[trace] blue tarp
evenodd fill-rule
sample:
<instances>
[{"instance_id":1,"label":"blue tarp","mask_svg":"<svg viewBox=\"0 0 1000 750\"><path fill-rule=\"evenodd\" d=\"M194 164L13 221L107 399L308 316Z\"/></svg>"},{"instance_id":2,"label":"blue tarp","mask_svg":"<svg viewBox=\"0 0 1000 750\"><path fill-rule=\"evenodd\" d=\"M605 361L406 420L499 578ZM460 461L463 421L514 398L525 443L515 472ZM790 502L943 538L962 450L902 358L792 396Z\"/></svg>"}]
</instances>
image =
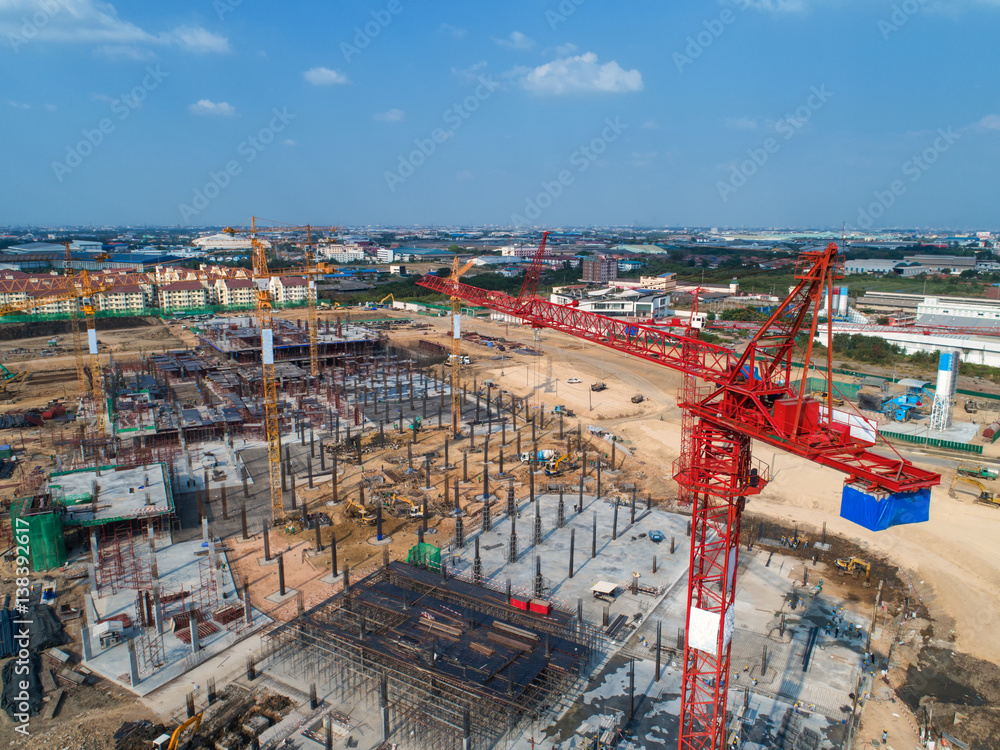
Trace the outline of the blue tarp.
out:
<instances>
[{"instance_id":1,"label":"blue tarp","mask_svg":"<svg viewBox=\"0 0 1000 750\"><path fill-rule=\"evenodd\" d=\"M909 493L898 493L880 497L866 493L854 487L846 485L842 495L841 516L872 531L880 531L899 525L924 522L929 521L930 489L928 488Z\"/></svg>"}]
</instances>

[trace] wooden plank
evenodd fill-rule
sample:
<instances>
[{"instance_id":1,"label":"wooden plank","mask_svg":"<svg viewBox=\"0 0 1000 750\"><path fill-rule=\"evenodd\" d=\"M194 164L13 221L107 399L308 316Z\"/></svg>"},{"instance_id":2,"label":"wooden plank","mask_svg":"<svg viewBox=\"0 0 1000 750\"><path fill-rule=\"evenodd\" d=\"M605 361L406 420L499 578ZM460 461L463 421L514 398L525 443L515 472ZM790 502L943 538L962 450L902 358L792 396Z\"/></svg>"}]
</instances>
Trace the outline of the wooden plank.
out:
<instances>
[{"instance_id":1,"label":"wooden plank","mask_svg":"<svg viewBox=\"0 0 1000 750\"><path fill-rule=\"evenodd\" d=\"M41 670L41 682L43 690L46 694L51 693L56 691L57 687L51 672L49 669L43 667Z\"/></svg>"},{"instance_id":2,"label":"wooden plank","mask_svg":"<svg viewBox=\"0 0 1000 750\"><path fill-rule=\"evenodd\" d=\"M64 689L58 689L50 699L42 715L42 719L53 719L58 710L65 691Z\"/></svg>"},{"instance_id":3,"label":"wooden plank","mask_svg":"<svg viewBox=\"0 0 1000 750\"><path fill-rule=\"evenodd\" d=\"M506 646L526 652L530 652L534 646L502 635L494 632L490 632L486 634L488 639Z\"/></svg>"},{"instance_id":4,"label":"wooden plank","mask_svg":"<svg viewBox=\"0 0 1000 750\"><path fill-rule=\"evenodd\" d=\"M474 650L488 657L492 657L496 653L495 649L490 648L487 646L473 642L474 643L470 643L470 647Z\"/></svg>"},{"instance_id":5,"label":"wooden plank","mask_svg":"<svg viewBox=\"0 0 1000 750\"><path fill-rule=\"evenodd\" d=\"M539 641L539 637L536 633L513 626L506 623L497 621L492 626L494 630L499 630L515 637L528 640Z\"/></svg>"}]
</instances>

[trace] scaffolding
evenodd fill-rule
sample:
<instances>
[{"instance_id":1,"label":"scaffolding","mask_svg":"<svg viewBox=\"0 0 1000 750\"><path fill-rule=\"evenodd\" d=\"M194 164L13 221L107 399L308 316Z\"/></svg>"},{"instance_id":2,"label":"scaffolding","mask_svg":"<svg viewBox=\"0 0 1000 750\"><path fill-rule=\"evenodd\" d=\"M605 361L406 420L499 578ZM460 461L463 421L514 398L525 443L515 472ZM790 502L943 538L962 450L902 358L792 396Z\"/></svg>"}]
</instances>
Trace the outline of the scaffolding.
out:
<instances>
[{"instance_id":1,"label":"scaffolding","mask_svg":"<svg viewBox=\"0 0 1000 750\"><path fill-rule=\"evenodd\" d=\"M349 703L361 695L370 706L379 705L388 724L387 740L405 738L408 745L449 750L508 747L515 737L544 711L572 700L593 663L602 656L606 643L602 632L557 609L544 616L515 609L501 593L394 562L377 570L269 633L263 666L273 676L285 674L294 679L313 680L330 694Z\"/></svg>"},{"instance_id":2,"label":"scaffolding","mask_svg":"<svg viewBox=\"0 0 1000 750\"><path fill-rule=\"evenodd\" d=\"M98 597L103 597L109 593L113 595L125 591L137 591L152 588L152 570L150 556L142 552L149 552L149 547L144 541L137 543L131 531L126 528L120 528L115 533L104 535L98 546L98 565L96 571Z\"/></svg>"}]
</instances>

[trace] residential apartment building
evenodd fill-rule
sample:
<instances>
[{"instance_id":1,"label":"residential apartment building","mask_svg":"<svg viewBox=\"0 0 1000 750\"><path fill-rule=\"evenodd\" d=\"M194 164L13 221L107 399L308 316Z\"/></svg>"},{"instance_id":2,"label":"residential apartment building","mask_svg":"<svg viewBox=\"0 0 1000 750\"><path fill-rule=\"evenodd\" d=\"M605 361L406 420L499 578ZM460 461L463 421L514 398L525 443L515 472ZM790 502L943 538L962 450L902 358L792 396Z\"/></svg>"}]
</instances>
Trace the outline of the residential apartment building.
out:
<instances>
[{"instance_id":1,"label":"residential apartment building","mask_svg":"<svg viewBox=\"0 0 1000 750\"><path fill-rule=\"evenodd\" d=\"M207 284L200 280L189 280L169 283L160 286L158 291L159 301L159 306L164 309L193 308L199 308L206 307L210 304L209 289Z\"/></svg>"},{"instance_id":2,"label":"residential apartment building","mask_svg":"<svg viewBox=\"0 0 1000 750\"><path fill-rule=\"evenodd\" d=\"M605 257L592 258L583 259L582 266L583 273L582 280L586 283L601 285L607 284L611 281L617 279L618 267L617 261L613 258Z\"/></svg>"},{"instance_id":3,"label":"residential apartment building","mask_svg":"<svg viewBox=\"0 0 1000 750\"><path fill-rule=\"evenodd\" d=\"M271 278L270 293L274 302L282 305L302 303L308 301L308 286L306 277L296 276L274 276Z\"/></svg>"},{"instance_id":4,"label":"residential apartment building","mask_svg":"<svg viewBox=\"0 0 1000 750\"><path fill-rule=\"evenodd\" d=\"M256 285L248 279L230 278L216 279L213 287L214 301L218 304L228 307L253 307L256 303Z\"/></svg>"},{"instance_id":5,"label":"residential apartment building","mask_svg":"<svg viewBox=\"0 0 1000 750\"><path fill-rule=\"evenodd\" d=\"M103 311L108 311L122 314L127 313L134 313L141 314L147 307L147 294L141 285L137 284L116 286L96 296L96 309Z\"/></svg>"}]
</instances>

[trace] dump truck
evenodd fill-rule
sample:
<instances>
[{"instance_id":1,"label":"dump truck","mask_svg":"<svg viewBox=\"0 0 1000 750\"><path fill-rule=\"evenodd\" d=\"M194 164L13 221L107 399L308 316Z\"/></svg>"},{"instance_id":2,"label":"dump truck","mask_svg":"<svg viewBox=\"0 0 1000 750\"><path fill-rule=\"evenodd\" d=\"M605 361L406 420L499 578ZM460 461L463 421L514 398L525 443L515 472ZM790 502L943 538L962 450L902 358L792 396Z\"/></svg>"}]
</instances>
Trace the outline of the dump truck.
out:
<instances>
[{"instance_id":1,"label":"dump truck","mask_svg":"<svg viewBox=\"0 0 1000 750\"><path fill-rule=\"evenodd\" d=\"M631 402L635 404L639 404L646 400L644 395L640 394L636 394L631 398Z\"/></svg>"},{"instance_id":2,"label":"dump truck","mask_svg":"<svg viewBox=\"0 0 1000 750\"><path fill-rule=\"evenodd\" d=\"M607 387L604 382L597 382L590 385L591 390L597 392L605 390Z\"/></svg>"},{"instance_id":3,"label":"dump truck","mask_svg":"<svg viewBox=\"0 0 1000 750\"><path fill-rule=\"evenodd\" d=\"M979 465L963 464L959 464L957 468L957 473L962 476L970 477L974 477L978 479L983 479L991 481L997 479L998 472Z\"/></svg>"},{"instance_id":4,"label":"dump truck","mask_svg":"<svg viewBox=\"0 0 1000 750\"><path fill-rule=\"evenodd\" d=\"M574 412L570 409L563 405L556 405L551 412L554 414L561 414L565 416L571 417L575 416Z\"/></svg>"}]
</instances>

